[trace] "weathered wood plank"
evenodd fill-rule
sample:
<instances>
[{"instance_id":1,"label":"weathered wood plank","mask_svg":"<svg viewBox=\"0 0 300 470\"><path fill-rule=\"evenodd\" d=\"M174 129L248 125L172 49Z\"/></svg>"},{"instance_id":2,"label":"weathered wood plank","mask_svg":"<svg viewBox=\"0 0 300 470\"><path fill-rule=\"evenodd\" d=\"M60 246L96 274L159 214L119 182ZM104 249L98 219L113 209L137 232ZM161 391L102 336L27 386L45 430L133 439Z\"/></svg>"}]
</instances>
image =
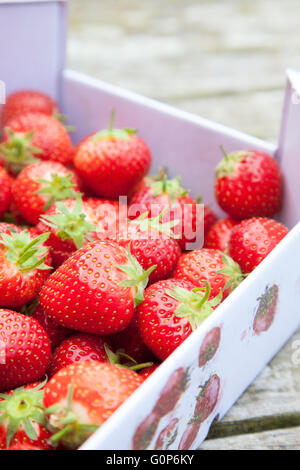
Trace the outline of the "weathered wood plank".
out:
<instances>
[{"instance_id":1,"label":"weathered wood plank","mask_svg":"<svg viewBox=\"0 0 300 470\"><path fill-rule=\"evenodd\" d=\"M300 427L296 427L294 428L277 430L251 434L247 434L231 437L220 439L213 439L205 441L200 448L200 450L300 450Z\"/></svg>"}]
</instances>

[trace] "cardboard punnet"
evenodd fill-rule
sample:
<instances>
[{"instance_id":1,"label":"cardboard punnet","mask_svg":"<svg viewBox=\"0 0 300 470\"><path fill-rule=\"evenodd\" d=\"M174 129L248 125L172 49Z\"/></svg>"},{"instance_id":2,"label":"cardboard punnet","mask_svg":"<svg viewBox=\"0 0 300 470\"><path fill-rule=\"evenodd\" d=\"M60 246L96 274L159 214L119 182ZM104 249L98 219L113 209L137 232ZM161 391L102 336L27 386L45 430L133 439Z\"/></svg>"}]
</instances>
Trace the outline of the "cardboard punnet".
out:
<instances>
[{"instance_id":1,"label":"cardboard punnet","mask_svg":"<svg viewBox=\"0 0 300 470\"><path fill-rule=\"evenodd\" d=\"M298 158L300 139L298 130L300 121L300 73L290 70L287 75L287 87L278 147L263 141L166 105L70 70L64 70L66 9L65 2L48 1L22 2L0 2L0 42L9 46L0 48L0 79L5 82L8 92L22 88L35 88L47 92L60 101L63 110L77 129L73 139L77 141L89 133L107 126L111 109L117 109L116 125L139 128L139 135L148 142L154 158L153 171L158 165L170 167L171 175L181 174L184 186L191 189L193 195L201 192L205 201L221 214L214 200L213 189L214 168L220 157L220 144L230 151L237 149L260 149L273 155L281 164L285 184L283 209L279 217L292 231L260 265L216 310L113 415L94 435L83 444L82 449L138 449L143 448L196 449L206 436L212 422L223 417L236 400L300 325L300 228L299 187L300 167ZM266 294L270 300L267 311L262 310ZM38 29L30 27L34 21Z\"/></svg>"}]
</instances>

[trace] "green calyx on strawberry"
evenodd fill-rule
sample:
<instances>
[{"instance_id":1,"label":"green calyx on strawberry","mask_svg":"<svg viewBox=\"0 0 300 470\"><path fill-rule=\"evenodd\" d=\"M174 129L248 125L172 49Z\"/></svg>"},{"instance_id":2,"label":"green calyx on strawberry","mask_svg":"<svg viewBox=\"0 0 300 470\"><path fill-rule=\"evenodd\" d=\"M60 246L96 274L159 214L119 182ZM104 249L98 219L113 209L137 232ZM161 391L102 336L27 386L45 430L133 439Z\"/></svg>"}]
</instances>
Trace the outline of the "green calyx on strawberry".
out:
<instances>
[{"instance_id":1,"label":"green calyx on strawberry","mask_svg":"<svg viewBox=\"0 0 300 470\"><path fill-rule=\"evenodd\" d=\"M175 315L179 317L187 317L193 331L212 313L214 308L221 302L223 294L221 290L214 299L209 300L208 301L211 289L209 284L207 281L205 289L201 288L195 288L190 291L179 286L175 286L171 289L166 289L166 294L172 298L180 302L179 306L175 309Z\"/></svg>"},{"instance_id":2,"label":"green calyx on strawberry","mask_svg":"<svg viewBox=\"0 0 300 470\"><path fill-rule=\"evenodd\" d=\"M48 254L49 248L43 245L49 237L50 233L48 232L42 234L33 239L31 237L27 230L24 230L18 233L13 231L9 234L1 233L0 244L5 247L5 253L6 259L17 266L23 272L33 271L34 269L45 270L52 269L49 265L45 264Z\"/></svg>"},{"instance_id":3,"label":"green calyx on strawberry","mask_svg":"<svg viewBox=\"0 0 300 470\"><path fill-rule=\"evenodd\" d=\"M141 370L145 368L153 366L153 362L143 363L139 364L136 360L127 354L122 349L118 349L115 353L109 348L107 344L104 345L104 346L107 357L110 364L123 368L124 368L135 371ZM122 363L122 359L125 359L129 362L123 363Z\"/></svg>"},{"instance_id":4,"label":"green calyx on strawberry","mask_svg":"<svg viewBox=\"0 0 300 470\"><path fill-rule=\"evenodd\" d=\"M166 208L156 217L148 218L149 211L142 214L136 219L129 221L130 224L138 226L138 227L142 232L146 232L151 229L168 236L171 238L179 238L174 233L172 229L179 224L179 220L175 220L163 223L162 219L165 213L167 212L168 208Z\"/></svg>"},{"instance_id":5,"label":"green calyx on strawberry","mask_svg":"<svg viewBox=\"0 0 300 470\"><path fill-rule=\"evenodd\" d=\"M51 441L54 445L61 442L68 448L75 449L80 445L94 432L100 427L97 425L79 423L76 414L72 412L72 402L74 389L74 385L70 385L68 393L67 402L66 406L56 404L46 409L45 412L49 416L48 423L48 428L56 434L51 436Z\"/></svg>"},{"instance_id":6,"label":"green calyx on strawberry","mask_svg":"<svg viewBox=\"0 0 300 470\"><path fill-rule=\"evenodd\" d=\"M240 162L245 158L246 152L247 151L238 151L227 154L223 147L221 145L221 149L224 155L224 157L219 163L216 168L216 177L219 178L225 177L234 174L235 168L236 168L236 164Z\"/></svg>"},{"instance_id":7,"label":"green calyx on strawberry","mask_svg":"<svg viewBox=\"0 0 300 470\"><path fill-rule=\"evenodd\" d=\"M38 179L37 182L44 186L35 193L38 194L46 194L49 198L44 207L44 212L56 201L60 201L72 198L76 198L78 196L78 192L73 191L75 186L72 180L72 174L65 176L61 176L53 173L50 180Z\"/></svg>"},{"instance_id":8,"label":"green calyx on strawberry","mask_svg":"<svg viewBox=\"0 0 300 470\"><path fill-rule=\"evenodd\" d=\"M225 284L224 289L225 290L229 288L231 293L236 287L237 287L246 276L246 275L242 273L239 265L233 259L226 255L226 254L222 253L222 260L225 265L225 267L218 271L217 272L217 273L222 274L229 277L229 281Z\"/></svg>"},{"instance_id":9,"label":"green calyx on strawberry","mask_svg":"<svg viewBox=\"0 0 300 470\"><path fill-rule=\"evenodd\" d=\"M148 270L144 271L143 269L135 257L131 254L130 247L127 251L128 257L131 265L117 265L118 269L130 276L130 278L120 282L119 285L123 287L136 287L136 293L134 301L135 306L139 305L143 302L144 298L144 290L146 289L149 279L150 274L156 269L156 265L151 266Z\"/></svg>"},{"instance_id":10,"label":"green calyx on strawberry","mask_svg":"<svg viewBox=\"0 0 300 470\"><path fill-rule=\"evenodd\" d=\"M6 444L8 448L11 441L18 430L23 426L25 432L29 439L33 440L37 440L37 434L31 422L36 422L43 426L46 426L46 419L44 409L42 404L43 394L43 388L46 382L46 381L27 391L24 387L17 388L12 394L0 394L1 401L0 402L0 427L7 419Z\"/></svg>"},{"instance_id":11,"label":"green calyx on strawberry","mask_svg":"<svg viewBox=\"0 0 300 470\"><path fill-rule=\"evenodd\" d=\"M14 173L19 173L23 168L29 164L36 163L38 160L38 155L42 153L42 150L32 145L32 141L34 134L34 130L27 133L20 133L12 131L10 128L5 128L4 131L8 137L7 141L2 143L0 147L0 151L4 158L5 162L5 166Z\"/></svg>"},{"instance_id":12,"label":"green calyx on strawberry","mask_svg":"<svg viewBox=\"0 0 300 470\"><path fill-rule=\"evenodd\" d=\"M82 200L79 196L73 209L69 211L67 207L63 203L59 202L56 203L56 207L60 213L53 215L46 215L41 217L41 221L48 226L58 232L57 235L60 239L64 240L68 239L73 241L77 249L81 248L87 238L87 232L94 232L98 230L98 228L87 220L86 219L86 214L82 210Z\"/></svg>"},{"instance_id":13,"label":"green calyx on strawberry","mask_svg":"<svg viewBox=\"0 0 300 470\"><path fill-rule=\"evenodd\" d=\"M178 177L171 179L167 179L166 174L162 179L158 181L154 181L149 184L152 191L152 196L157 196L165 193L169 195L172 204L176 203L178 198L186 196L188 193L182 186L181 182L180 177Z\"/></svg>"},{"instance_id":14,"label":"green calyx on strawberry","mask_svg":"<svg viewBox=\"0 0 300 470\"><path fill-rule=\"evenodd\" d=\"M131 136L136 134L138 132L134 129L127 128L121 129L116 129L112 126L114 126L115 115L115 111L112 111L111 116L110 123L108 129L103 130L97 133L91 138L92 140L111 139L119 139L128 140Z\"/></svg>"}]
</instances>

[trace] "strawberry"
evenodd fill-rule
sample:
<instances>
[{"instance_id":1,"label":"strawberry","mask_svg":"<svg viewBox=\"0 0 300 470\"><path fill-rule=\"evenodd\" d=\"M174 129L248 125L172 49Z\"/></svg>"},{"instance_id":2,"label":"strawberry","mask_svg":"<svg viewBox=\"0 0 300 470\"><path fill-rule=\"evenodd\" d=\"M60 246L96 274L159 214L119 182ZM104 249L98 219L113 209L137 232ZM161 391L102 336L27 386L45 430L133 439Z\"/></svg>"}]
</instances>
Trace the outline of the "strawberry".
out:
<instances>
[{"instance_id":1,"label":"strawberry","mask_svg":"<svg viewBox=\"0 0 300 470\"><path fill-rule=\"evenodd\" d=\"M70 331L63 327L59 325L48 317L39 303L37 298L37 303L34 299L32 307L30 304L22 308L22 313L27 314L31 316L43 327L47 334L49 338L51 346L53 352L60 343L70 334Z\"/></svg>"},{"instance_id":2,"label":"strawberry","mask_svg":"<svg viewBox=\"0 0 300 470\"><path fill-rule=\"evenodd\" d=\"M186 281L193 284L196 287L204 288L207 281L210 285L211 289L210 298L217 296L221 292L223 292L223 298L226 298L239 284L243 278L240 268L231 258L218 250L201 248L203 249L195 250L181 255L174 274L174 278Z\"/></svg>"},{"instance_id":3,"label":"strawberry","mask_svg":"<svg viewBox=\"0 0 300 470\"><path fill-rule=\"evenodd\" d=\"M135 135L135 131L131 129L113 129L114 114L110 123L109 129L98 132L87 138L77 146L74 157L74 165L85 184L95 192L99 196L110 198L117 198L121 195L128 195L132 189L143 177L147 172L150 166L151 160L150 150L144 141Z\"/></svg>"},{"instance_id":4,"label":"strawberry","mask_svg":"<svg viewBox=\"0 0 300 470\"><path fill-rule=\"evenodd\" d=\"M75 199L71 199L58 202L52 205L41 218L40 222L37 226L39 233L51 232L47 244L51 250L52 263L55 269L59 266L73 254L76 250L80 248L92 238L94 232L98 229L102 229L97 216L97 212L94 209L94 203L90 204L89 199L83 200L79 198Z\"/></svg>"},{"instance_id":5,"label":"strawberry","mask_svg":"<svg viewBox=\"0 0 300 470\"><path fill-rule=\"evenodd\" d=\"M148 282L148 278L154 267L144 272L134 257L122 247L118 246L115 242L107 240L90 242L75 253L51 275L41 290L40 301L43 308L50 317L58 323L68 328L95 334L111 334L124 330L129 324L133 317L135 306L143 301L143 292Z\"/></svg>"},{"instance_id":6,"label":"strawberry","mask_svg":"<svg viewBox=\"0 0 300 470\"><path fill-rule=\"evenodd\" d=\"M44 411L42 402L43 398L43 388L46 383L35 383L19 388L6 394L1 394L0 401L0 450L8 449L11 450L32 450L36 449L43 450L49 450L53 448L50 442L51 433L46 428L46 416Z\"/></svg>"},{"instance_id":7,"label":"strawberry","mask_svg":"<svg viewBox=\"0 0 300 470\"><path fill-rule=\"evenodd\" d=\"M219 250L227 254L228 247L228 243L230 238L231 232L233 227L239 223L239 222L229 217L218 220L214 223L206 235L204 247Z\"/></svg>"},{"instance_id":8,"label":"strawberry","mask_svg":"<svg viewBox=\"0 0 300 470\"><path fill-rule=\"evenodd\" d=\"M166 450L172 445L175 440L177 436L178 430L178 428L175 429L176 425L180 422L178 418L172 418L170 422L167 425L160 433L156 441L155 446L155 450Z\"/></svg>"},{"instance_id":9,"label":"strawberry","mask_svg":"<svg viewBox=\"0 0 300 470\"><path fill-rule=\"evenodd\" d=\"M141 370L142 371L138 374L145 380L151 375L155 372L155 370L161 365L159 364L154 364L152 365Z\"/></svg>"},{"instance_id":10,"label":"strawberry","mask_svg":"<svg viewBox=\"0 0 300 470\"><path fill-rule=\"evenodd\" d=\"M221 331L219 327L216 327L207 333L200 348L199 359L198 364L199 362L199 367L202 367L214 357L219 347L221 336Z\"/></svg>"},{"instance_id":11,"label":"strawberry","mask_svg":"<svg viewBox=\"0 0 300 470\"><path fill-rule=\"evenodd\" d=\"M144 363L153 360L154 356L146 346L142 339L139 331L138 322L138 318L136 314L135 314L130 323L126 329L120 332L110 336L110 341L113 346L114 350L122 350L126 354L132 358L139 363Z\"/></svg>"},{"instance_id":12,"label":"strawberry","mask_svg":"<svg viewBox=\"0 0 300 470\"><path fill-rule=\"evenodd\" d=\"M139 425L135 431L132 442L132 450L146 450L149 445L157 430L160 421L160 417L155 413L151 412Z\"/></svg>"},{"instance_id":13,"label":"strawberry","mask_svg":"<svg viewBox=\"0 0 300 470\"><path fill-rule=\"evenodd\" d=\"M42 161L37 163L30 165L23 169L14 182L12 191L13 195L13 199L21 215L26 222L34 225L38 223L40 217L54 202L74 198L79 194L78 181L77 176L60 163L52 161Z\"/></svg>"},{"instance_id":14,"label":"strawberry","mask_svg":"<svg viewBox=\"0 0 300 470\"><path fill-rule=\"evenodd\" d=\"M8 224L0 223L0 306L5 307L20 307L33 299L38 293L50 273L51 268L50 263L49 251L45 244L49 234L45 233L37 237L32 235L28 230L22 230L16 226Z\"/></svg>"},{"instance_id":15,"label":"strawberry","mask_svg":"<svg viewBox=\"0 0 300 470\"><path fill-rule=\"evenodd\" d=\"M210 291L209 283L207 283L205 292L201 289L195 287L192 283L177 279L170 279L166 281L160 281L150 286L145 292L145 300L138 308L138 317L140 332L143 340L148 347L159 359L164 360L210 315L221 300L222 293L209 301Z\"/></svg>"},{"instance_id":16,"label":"strawberry","mask_svg":"<svg viewBox=\"0 0 300 470\"><path fill-rule=\"evenodd\" d=\"M217 217L215 213L213 211L208 205L204 205L204 237L206 237L208 233L212 226L216 223L217 219Z\"/></svg>"},{"instance_id":17,"label":"strawberry","mask_svg":"<svg viewBox=\"0 0 300 470\"><path fill-rule=\"evenodd\" d=\"M77 447L85 441L93 431L103 424L120 405L143 383L143 379L135 372L127 369L121 368L111 364L95 362L81 362L76 364L72 364L61 370L51 378L45 387L44 398L44 405L49 416L49 423L52 430L57 432L52 438L53 442L60 441L64 446L72 449Z\"/></svg>"},{"instance_id":18,"label":"strawberry","mask_svg":"<svg viewBox=\"0 0 300 470\"><path fill-rule=\"evenodd\" d=\"M0 346L2 346L2 350L0 366L0 390L8 390L37 380L43 376L47 368L50 361L51 353L50 341L45 331L37 321L29 317L10 310L0 309Z\"/></svg>"},{"instance_id":19,"label":"strawberry","mask_svg":"<svg viewBox=\"0 0 300 470\"><path fill-rule=\"evenodd\" d=\"M188 243L195 242L197 234L203 232L203 220L200 220L199 213L196 202L181 185L180 178L176 178L169 180L164 176L162 180L155 181L147 179L140 187L140 190L135 192L131 200L129 208L129 218L134 219L148 211L149 218L154 218L159 216L163 211L162 223L169 223L175 220L179 222L174 226L173 231L182 250L188 249Z\"/></svg>"},{"instance_id":20,"label":"strawberry","mask_svg":"<svg viewBox=\"0 0 300 470\"><path fill-rule=\"evenodd\" d=\"M11 94L7 97L6 102L3 106L2 111L1 119L2 127L6 126L9 122L19 116L29 112L36 112L44 114L51 116L55 116L59 112L57 103L50 97L43 93L37 91L31 90L21 90Z\"/></svg>"},{"instance_id":21,"label":"strawberry","mask_svg":"<svg viewBox=\"0 0 300 470\"><path fill-rule=\"evenodd\" d=\"M275 159L264 153L256 151L239 151L228 154L224 151L225 155L216 168L215 195L220 207L234 219L238 220L253 217L271 217L281 208L282 186L282 180L280 168Z\"/></svg>"},{"instance_id":22,"label":"strawberry","mask_svg":"<svg viewBox=\"0 0 300 470\"><path fill-rule=\"evenodd\" d=\"M256 312L255 317L253 324L253 328L254 332L258 335L263 332L268 330L273 323L276 312L278 301L278 297L279 289L276 284L270 287L266 286L265 292L259 299L259 305Z\"/></svg>"},{"instance_id":23,"label":"strawberry","mask_svg":"<svg viewBox=\"0 0 300 470\"><path fill-rule=\"evenodd\" d=\"M243 221L232 229L232 230L229 242L229 254L240 266L244 273L248 273L252 272L286 235L288 232L287 228L278 222L271 219L263 218L253 218Z\"/></svg>"},{"instance_id":24,"label":"strawberry","mask_svg":"<svg viewBox=\"0 0 300 470\"><path fill-rule=\"evenodd\" d=\"M135 257L145 271L155 264L156 268L151 274L149 278L149 284L157 281L171 277L179 258L181 251L178 243L174 238L172 228L178 221L174 221L169 223L162 223L161 220L163 213L157 217L151 219L147 218L147 212L138 218L120 226L114 237L109 237L116 240L118 244L126 248L130 247L132 255ZM103 237L102 232L98 236ZM104 237L108 236L104 233Z\"/></svg>"},{"instance_id":25,"label":"strawberry","mask_svg":"<svg viewBox=\"0 0 300 470\"><path fill-rule=\"evenodd\" d=\"M37 159L58 161L63 164L71 162L73 155L72 144L69 136L62 124L52 117L41 113L27 113L12 120L7 127L4 127L3 140L0 146L0 156L4 162L5 166L14 174L18 173L26 166L31 163L35 163Z\"/></svg>"},{"instance_id":26,"label":"strawberry","mask_svg":"<svg viewBox=\"0 0 300 470\"><path fill-rule=\"evenodd\" d=\"M90 362L94 361L103 362L108 362L108 357L104 346L109 342L102 337L84 333L78 333L72 335L66 339L58 346L53 355L48 369L48 373L50 377L57 373L61 369L70 364L73 364L79 362Z\"/></svg>"},{"instance_id":27,"label":"strawberry","mask_svg":"<svg viewBox=\"0 0 300 470\"><path fill-rule=\"evenodd\" d=\"M5 212L8 211L11 203L12 191L12 184L13 180L12 179L8 174L5 169L0 167L0 185L1 189L0 196L0 220L1 220Z\"/></svg>"}]
</instances>

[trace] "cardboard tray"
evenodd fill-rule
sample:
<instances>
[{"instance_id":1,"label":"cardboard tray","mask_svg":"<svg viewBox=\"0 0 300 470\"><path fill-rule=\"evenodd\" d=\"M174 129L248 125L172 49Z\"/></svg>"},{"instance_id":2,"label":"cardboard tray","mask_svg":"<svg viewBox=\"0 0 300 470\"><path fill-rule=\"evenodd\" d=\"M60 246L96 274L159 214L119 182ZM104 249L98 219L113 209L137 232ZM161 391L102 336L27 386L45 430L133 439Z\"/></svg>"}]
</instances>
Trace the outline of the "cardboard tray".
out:
<instances>
[{"instance_id":1,"label":"cardboard tray","mask_svg":"<svg viewBox=\"0 0 300 470\"><path fill-rule=\"evenodd\" d=\"M4 81L8 92L22 88L35 88L48 93L60 101L63 110L77 129L73 140L77 142L86 135L107 126L111 110L116 109L116 125L137 128L141 137L149 144L153 157L153 172L160 166L168 166L171 176L182 175L183 185L195 195L201 192L204 200L222 215L215 202L213 191L214 169L220 158L220 144L229 152L238 149L258 149L270 153L280 162L284 176L284 203L279 219L291 229L290 233L274 250L215 311L112 416L81 448L86 449L196 449L205 438L213 421L221 419L242 393L300 325L300 223L299 189L300 171L299 157L300 139L299 129L300 117L300 73L289 70L279 140L277 146L103 82L64 68L66 19L66 3L56 1L0 2L0 42L9 46L0 49L0 79ZM264 327L257 317L261 314L260 299L269 288L273 294L272 309L265 313ZM203 348L210 344L216 353L207 362L203 361ZM163 439L166 428L171 429L169 439ZM32 28L32 21L40 28ZM197 405L197 419L193 419ZM148 439L150 429L152 438Z\"/></svg>"}]
</instances>

